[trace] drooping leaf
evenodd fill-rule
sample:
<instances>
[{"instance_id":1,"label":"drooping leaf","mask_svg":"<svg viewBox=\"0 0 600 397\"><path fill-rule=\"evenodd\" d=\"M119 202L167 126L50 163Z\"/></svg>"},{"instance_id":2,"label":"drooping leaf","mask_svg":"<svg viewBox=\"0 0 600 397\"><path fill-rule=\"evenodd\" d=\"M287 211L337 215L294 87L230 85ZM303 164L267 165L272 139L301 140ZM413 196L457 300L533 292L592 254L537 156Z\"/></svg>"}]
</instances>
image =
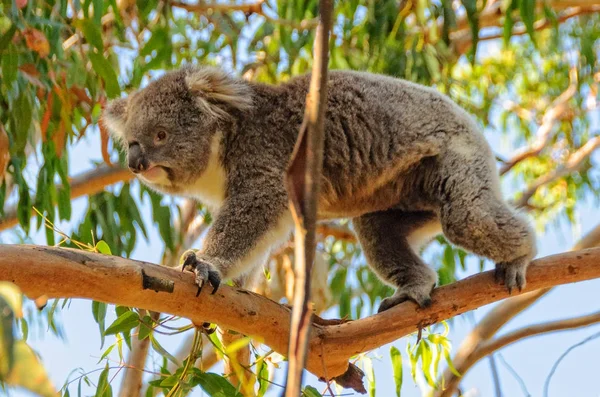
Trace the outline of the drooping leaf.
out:
<instances>
[{"instance_id":1,"label":"drooping leaf","mask_svg":"<svg viewBox=\"0 0 600 397\"><path fill-rule=\"evenodd\" d=\"M211 397L243 397L228 380L224 378L224 377L214 373L202 373L194 375L194 382L200 385L203 390Z\"/></svg>"},{"instance_id":2,"label":"drooping leaf","mask_svg":"<svg viewBox=\"0 0 600 397\"><path fill-rule=\"evenodd\" d=\"M104 80L106 92L109 98L113 98L118 97L121 91L118 82L116 74L112 66L104 56L93 51L89 51L88 55L93 67L96 72Z\"/></svg>"},{"instance_id":3,"label":"drooping leaf","mask_svg":"<svg viewBox=\"0 0 600 397\"><path fill-rule=\"evenodd\" d=\"M322 394L315 388L313 386L307 385L302 391L302 393L303 397L322 397Z\"/></svg>"},{"instance_id":4,"label":"drooping leaf","mask_svg":"<svg viewBox=\"0 0 600 397\"><path fill-rule=\"evenodd\" d=\"M139 324L139 316L137 312L131 311L127 311L121 315L106 329L105 334L108 335L129 331L134 328Z\"/></svg>"},{"instance_id":5,"label":"drooping leaf","mask_svg":"<svg viewBox=\"0 0 600 397\"><path fill-rule=\"evenodd\" d=\"M43 366L32 349L23 341L16 341L14 345L14 365L8 374L2 379L6 384L17 387L21 387L43 397L56 397L58 393L51 382Z\"/></svg>"},{"instance_id":6,"label":"drooping leaf","mask_svg":"<svg viewBox=\"0 0 600 397\"><path fill-rule=\"evenodd\" d=\"M391 356L393 374L395 386L396 396L399 397L401 396L401 392L403 377L402 359L400 351L393 345L390 349L390 358Z\"/></svg>"}]
</instances>

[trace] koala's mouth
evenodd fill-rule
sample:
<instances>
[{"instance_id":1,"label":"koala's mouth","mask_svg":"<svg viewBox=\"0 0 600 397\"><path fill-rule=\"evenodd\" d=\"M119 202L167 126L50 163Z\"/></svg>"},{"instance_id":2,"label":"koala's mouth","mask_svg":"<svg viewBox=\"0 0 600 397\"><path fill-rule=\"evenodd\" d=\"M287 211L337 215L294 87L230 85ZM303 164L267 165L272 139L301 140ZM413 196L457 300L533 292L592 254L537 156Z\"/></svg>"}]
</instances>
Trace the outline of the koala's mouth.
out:
<instances>
[{"instance_id":1,"label":"koala's mouth","mask_svg":"<svg viewBox=\"0 0 600 397\"><path fill-rule=\"evenodd\" d=\"M172 177L172 171L169 167L158 166L153 166L144 171L139 173L138 176L150 183L155 184L160 184L167 185L171 183Z\"/></svg>"}]
</instances>

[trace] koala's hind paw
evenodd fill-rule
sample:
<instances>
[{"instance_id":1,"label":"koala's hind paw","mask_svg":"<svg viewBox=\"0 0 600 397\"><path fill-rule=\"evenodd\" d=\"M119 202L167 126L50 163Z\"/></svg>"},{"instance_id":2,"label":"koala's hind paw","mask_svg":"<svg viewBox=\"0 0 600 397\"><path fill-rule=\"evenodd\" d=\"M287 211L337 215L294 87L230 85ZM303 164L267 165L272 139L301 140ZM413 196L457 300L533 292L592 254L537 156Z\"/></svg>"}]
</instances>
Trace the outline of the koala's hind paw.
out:
<instances>
[{"instance_id":1,"label":"koala's hind paw","mask_svg":"<svg viewBox=\"0 0 600 397\"><path fill-rule=\"evenodd\" d=\"M396 292L390 297L383 299L378 309L378 313L382 312L388 309L408 300L411 300L418 304L421 308L429 307L432 303L431 296L430 298L431 293L435 287L435 283L432 285L418 285L406 286L398 288Z\"/></svg>"},{"instance_id":2,"label":"koala's hind paw","mask_svg":"<svg viewBox=\"0 0 600 397\"><path fill-rule=\"evenodd\" d=\"M184 271L188 269L195 273L195 281L199 288L198 289L196 296L200 294L204 285L207 281L213 288L212 294L216 293L221 281L221 277L220 273L214 265L210 263L209 259L202 257L191 250L187 250L182 256L181 261L182 261L181 270Z\"/></svg>"},{"instance_id":3,"label":"koala's hind paw","mask_svg":"<svg viewBox=\"0 0 600 397\"><path fill-rule=\"evenodd\" d=\"M526 270L529 263L528 257L522 257L510 262L501 262L496 264L495 276L496 282L500 283L504 282L504 283L510 295L515 287L522 291L526 285Z\"/></svg>"}]
</instances>

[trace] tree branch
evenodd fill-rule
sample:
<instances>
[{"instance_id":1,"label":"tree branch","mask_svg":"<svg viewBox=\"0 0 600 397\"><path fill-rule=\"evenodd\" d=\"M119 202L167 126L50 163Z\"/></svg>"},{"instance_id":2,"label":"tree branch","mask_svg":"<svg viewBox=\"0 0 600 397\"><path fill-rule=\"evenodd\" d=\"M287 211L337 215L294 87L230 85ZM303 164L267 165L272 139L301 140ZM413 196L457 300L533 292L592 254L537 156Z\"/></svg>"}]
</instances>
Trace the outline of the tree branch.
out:
<instances>
[{"instance_id":1,"label":"tree branch","mask_svg":"<svg viewBox=\"0 0 600 397\"><path fill-rule=\"evenodd\" d=\"M119 167L111 167L106 165L102 165L97 168L74 177L70 180L71 190L71 200L86 195L92 195L104 190L106 186L114 184L119 182L128 181L133 178L133 174L127 169ZM7 209L3 218L0 218L0 231L5 230L18 225L17 212L17 206L12 206ZM56 188L60 189L60 185Z\"/></svg>"},{"instance_id":2,"label":"tree branch","mask_svg":"<svg viewBox=\"0 0 600 397\"><path fill-rule=\"evenodd\" d=\"M81 298L133 307L185 317L198 324L208 321L256 338L281 354L287 354L290 325L290 309L259 295L240 289L223 285L214 296L206 289L195 299L196 289L192 274L147 263L71 249L25 245L2 245L0 249L0 279L16 283L30 299L46 294L50 298ZM347 363L351 356L371 350L414 332L421 326L427 326L510 296L504 286L495 283L493 271L487 271L435 290L432 295L433 305L426 309L418 309L414 303L406 302L382 313L366 318L341 324L323 326L313 322L306 368L321 379L338 378L338 383L360 380L360 374L339 378L354 368ZM546 257L533 261L527 273L527 290L533 290L600 277L600 248L596 248Z\"/></svg>"},{"instance_id":3,"label":"tree branch","mask_svg":"<svg viewBox=\"0 0 600 397\"><path fill-rule=\"evenodd\" d=\"M263 11L262 7L266 0L260 0L254 3L238 4L233 3L227 4L210 2L212 3L203 3L201 2L193 4L185 3L177 1L171 1L170 6L183 9L189 12L211 13L216 12L228 12L241 11L247 16L254 14L261 16L270 22L278 24L290 26L290 27L303 30L316 27L319 19L306 19L299 21L271 17Z\"/></svg>"},{"instance_id":4,"label":"tree branch","mask_svg":"<svg viewBox=\"0 0 600 397\"><path fill-rule=\"evenodd\" d=\"M323 158L325 113L327 104L329 49L329 42L333 19L333 0L319 0L319 18L314 45L314 56L309 90L306 101L304 117L286 174L285 181L295 225L294 291L288 354L285 396L292 397L300 395L303 375L310 336L312 311L310 307L311 278L313 265L315 259L317 238L316 231L317 213Z\"/></svg>"},{"instance_id":5,"label":"tree branch","mask_svg":"<svg viewBox=\"0 0 600 397\"><path fill-rule=\"evenodd\" d=\"M526 159L538 155L547 145L550 140L552 129L568 110L567 102L574 96L577 91L577 70L573 68L569 72L570 79L570 83L567 89L555 99L543 116L541 124L537 131L535 141L528 147L517 150L516 154L503 165L500 170L500 175L504 175L509 171L517 164Z\"/></svg>"},{"instance_id":6,"label":"tree branch","mask_svg":"<svg viewBox=\"0 0 600 397\"><path fill-rule=\"evenodd\" d=\"M600 11L600 1L596 0L586 1L588 0L572 0L570 1L550 1L548 5L554 10L559 11L563 11L557 16L557 20L562 23L569 19L579 15L594 13ZM454 51L459 55L465 53L472 44L473 40L468 22L467 15L457 20L457 28L451 31L450 38ZM490 1L478 17L478 22L480 31L485 28L502 27L505 13L502 8L504 2L500 1ZM535 22L534 27L536 31L544 29L551 26L551 22L546 19L542 19ZM517 27L510 35L515 36L522 35L527 33L525 27ZM504 37L500 34L480 37L478 40L483 41ZM538 1L537 7L542 7L544 2ZM518 15L514 15L513 18L518 21Z\"/></svg>"},{"instance_id":7,"label":"tree branch","mask_svg":"<svg viewBox=\"0 0 600 397\"><path fill-rule=\"evenodd\" d=\"M551 291L552 287L548 287L514 297L506 300L491 310L467 336L459 347L453 359L453 364L458 371L463 377L468 370L468 363L471 356L477 354L477 349L488 340L492 338L497 332L501 328L513 318L526 309L546 294ZM582 250L600 246L600 223L572 247L571 251L576 252ZM446 386L446 390L437 390L433 395L437 397L451 396L457 388L462 377L456 377L448 368L443 375Z\"/></svg>"},{"instance_id":8,"label":"tree branch","mask_svg":"<svg viewBox=\"0 0 600 397\"><path fill-rule=\"evenodd\" d=\"M516 330L508 334L495 339L482 342L475 352L462 362L462 370L463 375L481 359L513 343L529 337L541 335L547 333L569 330L583 327L600 322L600 311L589 315L550 322L533 325ZM450 397L452 394L450 387L439 395Z\"/></svg>"},{"instance_id":9,"label":"tree branch","mask_svg":"<svg viewBox=\"0 0 600 397\"><path fill-rule=\"evenodd\" d=\"M600 136L596 136L588 141L580 148L575 152L571 154L565 163L560 165L551 171L538 178L534 181L514 204L517 207L522 207L526 206L529 200L537 191L541 187L580 169L585 159L586 159L591 155L593 151L600 147Z\"/></svg>"}]
</instances>

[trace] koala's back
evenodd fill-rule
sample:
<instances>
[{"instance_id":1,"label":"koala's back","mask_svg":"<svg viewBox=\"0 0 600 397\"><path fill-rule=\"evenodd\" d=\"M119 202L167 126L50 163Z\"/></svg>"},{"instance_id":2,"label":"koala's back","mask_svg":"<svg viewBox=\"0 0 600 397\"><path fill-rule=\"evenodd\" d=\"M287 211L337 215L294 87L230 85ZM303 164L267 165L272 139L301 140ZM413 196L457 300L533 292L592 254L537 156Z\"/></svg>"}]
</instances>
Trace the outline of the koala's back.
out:
<instances>
[{"instance_id":1,"label":"koala's back","mask_svg":"<svg viewBox=\"0 0 600 397\"><path fill-rule=\"evenodd\" d=\"M471 155L485 157L488 164L493 160L488 145L469 115L445 96L433 89L391 77L361 72L331 71L329 77L327 113L326 117L322 199L320 207L322 217L334 217L357 216L365 213L387 209L404 201L413 200L414 209L423 209L423 203L414 202L426 199L417 188L428 178L435 178L433 167L436 158L442 156ZM303 76L288 83L293 87L302 87L300 95L304 96L308 89L309 76Z\"/></svg>"}]
</instances>

